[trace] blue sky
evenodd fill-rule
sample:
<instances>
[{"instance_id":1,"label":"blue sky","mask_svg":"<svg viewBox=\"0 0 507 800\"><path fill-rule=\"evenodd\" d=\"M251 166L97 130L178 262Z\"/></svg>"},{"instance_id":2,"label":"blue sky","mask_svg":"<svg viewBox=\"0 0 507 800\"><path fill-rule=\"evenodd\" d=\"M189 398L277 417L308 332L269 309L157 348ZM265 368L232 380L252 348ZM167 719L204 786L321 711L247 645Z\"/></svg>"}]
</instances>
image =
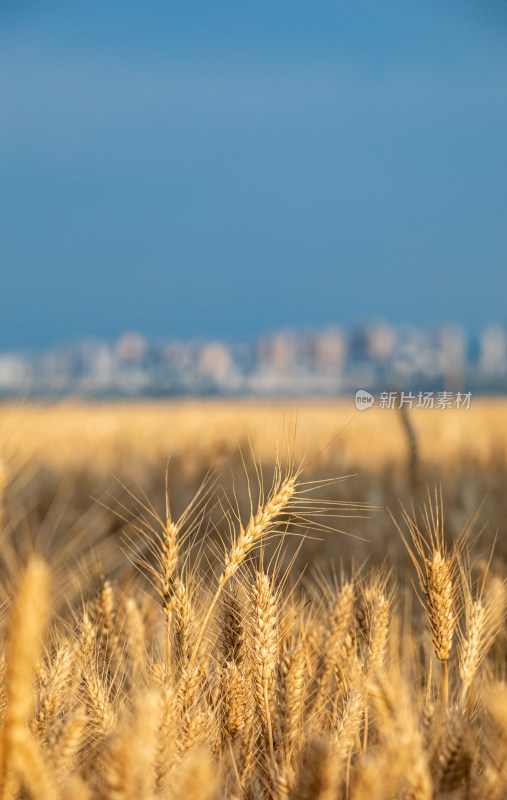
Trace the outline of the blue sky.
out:
<instances>
[{"instance_id":1,"label":"blue sky","mask_svg":"<svg viewBox=\"0 0 507 800\"><path fill-rule=\"evenodd\" d=\"M85 336L112 338L131 328L155 337L246 337L278 327L350 324L371 318L426 324L452 320L473 330L491 321L507 322L507 5L502 2L359 0L242 0L46 1L2 0L0 14L0 348L44 346Z\"/></svg>"}]
</instances>

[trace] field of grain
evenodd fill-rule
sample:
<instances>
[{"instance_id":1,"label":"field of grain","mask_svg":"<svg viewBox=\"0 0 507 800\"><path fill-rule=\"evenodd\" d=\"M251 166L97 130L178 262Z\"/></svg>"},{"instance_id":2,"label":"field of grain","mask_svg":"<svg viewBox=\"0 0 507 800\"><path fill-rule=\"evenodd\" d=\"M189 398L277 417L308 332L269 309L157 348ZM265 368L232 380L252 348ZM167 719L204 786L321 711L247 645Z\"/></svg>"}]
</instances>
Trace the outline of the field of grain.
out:
<instances>
[{"instance_id":1,"label":"field of grain","mask_svg":"<svg viewBox=\"0 0 507 800\"><path fill-rule=\"evenodd\" d=\"M355 800L399 798L502 798L507 796L507 728L506 639L507 401L484 399L467 410L413 410L404 419L398 412L372 409L359 413L348 403L191 402L101 405L5 405L0 408L0 521L1 527L0 798L99 798L103 800L219 800Z\"/></svg>"}]
</instances>

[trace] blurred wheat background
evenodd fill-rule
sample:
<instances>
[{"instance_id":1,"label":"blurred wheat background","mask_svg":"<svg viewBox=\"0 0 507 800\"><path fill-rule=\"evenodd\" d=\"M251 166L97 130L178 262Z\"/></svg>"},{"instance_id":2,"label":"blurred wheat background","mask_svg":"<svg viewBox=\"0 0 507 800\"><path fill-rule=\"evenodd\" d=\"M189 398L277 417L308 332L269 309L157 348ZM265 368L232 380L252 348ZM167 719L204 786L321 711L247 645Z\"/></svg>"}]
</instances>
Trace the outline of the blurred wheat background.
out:
<instances>
[{"instance_id":1,"label":"blurred wheat background","mask_svg":"<svg viewBox=\"0 0 507 800\"><path fill-rule=\"evenodd\" d=\"M0 408L1 586L2 617L0 793L1 798L226 798L323 799L467 797L507 797L507 706L505 630L506 408L504 400L480 400L468 410L414 410L406 416L386 410L353 411L349 404L313 401L298 404L226 401L120 404L5 405Z\"/></svg>"}]
</instances>

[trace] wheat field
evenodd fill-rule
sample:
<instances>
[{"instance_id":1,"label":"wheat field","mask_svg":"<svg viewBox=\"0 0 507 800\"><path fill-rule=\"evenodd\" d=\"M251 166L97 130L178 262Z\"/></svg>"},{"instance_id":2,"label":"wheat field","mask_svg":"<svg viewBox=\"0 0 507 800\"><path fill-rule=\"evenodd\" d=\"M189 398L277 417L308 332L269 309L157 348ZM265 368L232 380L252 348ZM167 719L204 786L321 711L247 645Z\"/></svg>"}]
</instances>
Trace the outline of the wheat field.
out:
<instances>
[{"instance_id":1,"label":"wheat field","mask_svg":"<svg viewBox=\"0 0 507 800\"><path fill-rule=\"evenodd\" d=\"M1 528L0 797L123 800L219 800L339 800L507 797L507 737L505 521L507 517L507 402L483 400L467 411L413 411L408 421L395 412L374 410L358 413L345 403L190 402L130 404L3 405L0 409L0 522Z\"/></svg>"}]
</instances>

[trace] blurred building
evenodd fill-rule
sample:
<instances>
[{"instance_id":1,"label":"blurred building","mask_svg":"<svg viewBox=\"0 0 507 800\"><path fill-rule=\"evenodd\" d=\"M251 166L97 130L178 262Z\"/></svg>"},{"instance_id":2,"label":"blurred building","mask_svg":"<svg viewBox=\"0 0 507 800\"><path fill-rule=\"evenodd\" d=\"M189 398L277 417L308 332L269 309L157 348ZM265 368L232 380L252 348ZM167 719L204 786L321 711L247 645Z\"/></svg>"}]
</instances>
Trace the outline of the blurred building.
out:
<instances>
[{"instance_id":1,"label":"blurred building","mask_svg":"<svg viewBox=\"0 0 507 800\"><path fill-rule=\"evenodd\" d=\"M314 345L315 369L319 373L341 377L343 373L347 352L346 340L342 331L337 328L331 328L315 336Z\"/></svg>"},{"instance_id":2,"label":"blurred building","mask_svg":"<svg viewBox=\"0 0 507 800\"><path fill-rule=\"evenodd\" d=\"M148 342L144 337L137 333L133 332L129 332L117 340L115 348L115 355L120 361L129 362L140 362L145 358L148 351Z\"/></svg>"},{"instance_id":3,"label":"blurred building","mask_svg":"<svg viewBox=\"0 0 507 800\"><path fill-rule=\"evenodd\" d=\"M493 325L486 328L483 332L480 338L480 370L485 377L493 377L504 376L507 372L507 337L505 329L498 325Z\"/></svg>"},{"instance_id":4,"label":"blurred building","mask_svg":"<svg viewBox=\"0 0 507 800\"><path fill-rule=\"evenodd\" d=\"M283 372L289 372L296 367L298 351L297 339L294 333L290 332L282 331L260 341L258 350L259 356L259 361L262 366Z\"/></svg>"},{"instance_id":5,"label":"blurred building","mask_svg":"<svg viewBox=\"0 0 507 800\"><path fill-rule=\"evenodd\" d=\"M232 368L233 362L231 351L225 344L218 342L210 342L201 348L198 361L198 368L201 374L218 382L222 382Z\"/></svg>"},{"instance_id":6,"label":"blurred building","mask_svg":"<svg viewBox=\"0 0 507 800\"><path fill-rule=\"evenodd\" d=\"M368 357L373 360L386 361L392 356L397 342L397 337L395 328L385 323L380 323L368 326L366 330L366 349Z\"/></svg>"},{"instance_id":7,"label":"blurred building","mask_svg":"<svg viewBox=\"0 0 507 800\"><path fill-rule=\"evenodd\" d=\"M443 383L446 390L455 391L462 389L465 383L465 374L467 345L465 333L460 327L454 326L444 328L440 334L440 353L441 369L443 376Z\"/></svg>"}]
</instances>

